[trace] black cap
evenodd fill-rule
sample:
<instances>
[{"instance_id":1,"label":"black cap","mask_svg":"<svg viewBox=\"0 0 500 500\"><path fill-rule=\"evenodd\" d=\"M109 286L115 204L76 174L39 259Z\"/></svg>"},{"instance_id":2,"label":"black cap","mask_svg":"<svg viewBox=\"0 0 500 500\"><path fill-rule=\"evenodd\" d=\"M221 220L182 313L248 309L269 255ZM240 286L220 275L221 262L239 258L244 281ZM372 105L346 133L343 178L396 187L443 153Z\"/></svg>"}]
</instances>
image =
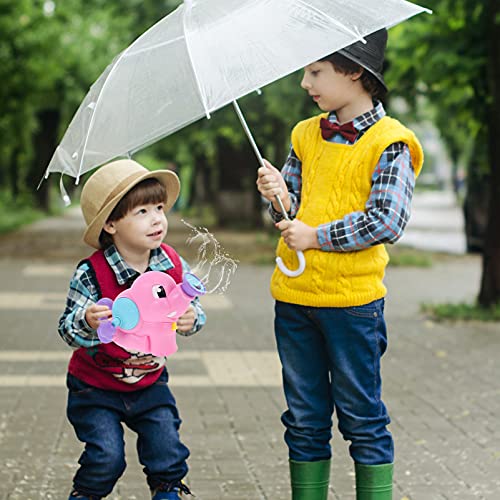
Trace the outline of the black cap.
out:
<instances>
[{"instance_id":1,"label":"black cap","mask_svg":"<svg viewBox=\"0 0 500 500\"><path fill-rule=\"evenodd\" d=\"M385 28L364 37L366 44L360 41L354 43L336 52L356 63L374 75L387 91L387 88L382 73L384 60L384 56L388 35Z\"/></svg>"}]
</instances>

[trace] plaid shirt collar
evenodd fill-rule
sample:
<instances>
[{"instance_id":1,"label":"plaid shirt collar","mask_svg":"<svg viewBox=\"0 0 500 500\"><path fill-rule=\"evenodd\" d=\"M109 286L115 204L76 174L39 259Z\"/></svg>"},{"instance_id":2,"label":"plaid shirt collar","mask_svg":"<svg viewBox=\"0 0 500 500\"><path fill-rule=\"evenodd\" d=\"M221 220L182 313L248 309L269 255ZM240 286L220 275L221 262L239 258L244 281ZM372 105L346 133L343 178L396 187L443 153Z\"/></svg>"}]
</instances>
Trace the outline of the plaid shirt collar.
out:
<instances>
[{"instance_id":1,"label":"plaid shirt collar","mask_svg":"<svg viewBox=\"0 0 500 500\"><path fill-rule=\"evenodd\" d=\"M359 132L357 133L364 131L373 125L387 114L381 102L377 101L374 106L371 110L355 118L353 121L354 128ZM328 115L328 119L330 122L340 124L337 118L335 111L333 111Z\"/></svg>"},{"instance_id":2,"label":"plaid shirt collar","mask_svg":"<svg viewBox=\"0 0 500 500\"><path fill-rule=\"evenodd\" d=\"M128 265L119 253L115 246L111 245L104 252L105 257L116 276L118 284L123 285L137 278L140 273ZM173 263L161 247L151 250L148 270L155 271L166 271L174 267Z\"/></svg>"}]
</instances>

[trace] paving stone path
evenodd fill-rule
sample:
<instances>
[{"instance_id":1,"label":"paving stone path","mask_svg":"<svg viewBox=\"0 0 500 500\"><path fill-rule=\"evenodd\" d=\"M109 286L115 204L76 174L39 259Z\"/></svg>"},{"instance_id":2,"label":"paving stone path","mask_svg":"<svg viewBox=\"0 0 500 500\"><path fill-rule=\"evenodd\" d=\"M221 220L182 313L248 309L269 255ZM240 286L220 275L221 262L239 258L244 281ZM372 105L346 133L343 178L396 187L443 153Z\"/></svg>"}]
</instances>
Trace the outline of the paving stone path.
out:
<instances>
[{"instance_id":1,"label":"paving stone path","mask_svg":"<svg viewBox=\"0 0 500 500\"><path fill-rule=\"evenodd\" d=\"M500 500L500 325L475 323L439 324L429 321L418 312L421 302L473 300L479 286L480 262L476 256L443 257L430 269L389 268L386 279L390 292L386 305L390 348L383 361L384 397L391 414L397 454L394 499L427 500ZM191 450L189 481L199 500L289 500L287 452L282 438L283 430L279 417L284 408L279 367L272 331L273 312L268 283L272 268L267 266L240 265L226 296L208 296L205 301L209 322L199 335L179 340L180 350L169 362L171 382L183 420L181 434ZM0 306L2 343L0 353L0 500L66 499L81 447L65 417L64 375L70 351L57 335L56 326L74 264L88 252L79 241L82 223L75 211L66 216L42 221L13 235L0 238ZM333 441L334 453L330 499L354 500L354 478L346 444L336 431ZM126 432L128 468L109 499L146 500L150 497L135 454L133 433ZM182 244L182 234L175 242Z\"/></svg>"}]
</instances>

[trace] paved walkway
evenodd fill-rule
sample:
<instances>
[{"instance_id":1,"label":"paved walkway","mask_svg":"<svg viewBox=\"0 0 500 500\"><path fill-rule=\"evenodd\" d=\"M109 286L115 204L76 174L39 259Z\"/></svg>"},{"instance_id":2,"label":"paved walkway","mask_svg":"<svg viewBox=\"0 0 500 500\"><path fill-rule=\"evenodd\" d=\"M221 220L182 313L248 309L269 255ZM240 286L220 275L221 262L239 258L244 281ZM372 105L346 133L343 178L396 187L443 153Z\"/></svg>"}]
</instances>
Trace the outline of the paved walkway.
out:
<instances>
[{"instance_id":1,"label":"paved walkway","mask_svg":"<svg viewBox=\"0 0 500 500\"><path fill-rule=\"evenodd\" d=\"M500 412L500 329L498 324L435 324L419 314L420 302L473 300L479 287L480 259L468 256L439 259L431 269L388 268L387 281L390 292L386 306L391 347L384 359L384 398L391 412L397 455L394 499L419 500L500 499L500 431L497 423ZM267 288L272 267L240 265L226 296L208 296L204 302L210 319L205 329L197 336L179 339L180 351L169 360L172 386L183 418L182 435L191 450L189 481L199 500L288 500L289 494L286 449L282 438L283 430L279 418L284 406L280 382L280 371L272 333L272 301ZM70 351L56 334L56 326L74 264L88 252L78 241L82 221L72 212L66 217L41 222L12 236L0 238L0 313L2 321L0 396L0 500L65 499L81 448L65 418L64 374ZM330 499L352 500L354 477L346 445L336 432L333 441L334 453ZM110 499L147 500L148 492L135 454L133 434L127 433L128 468Z\"/></svg>"},{"instance_id":2,"label":"paved walkway","mask_svg":"<svg viewBox=\"0 0 500 500\"><path fill-rule=\"evenodd\" d=\"M430 192L415 193L412 204L412 215L400 243L414 248L462 255L466 253L466 240L464 230L464 221L463 210L457 203L455 194L450 191L428 191Z\"/></svg>"}]
</instances>

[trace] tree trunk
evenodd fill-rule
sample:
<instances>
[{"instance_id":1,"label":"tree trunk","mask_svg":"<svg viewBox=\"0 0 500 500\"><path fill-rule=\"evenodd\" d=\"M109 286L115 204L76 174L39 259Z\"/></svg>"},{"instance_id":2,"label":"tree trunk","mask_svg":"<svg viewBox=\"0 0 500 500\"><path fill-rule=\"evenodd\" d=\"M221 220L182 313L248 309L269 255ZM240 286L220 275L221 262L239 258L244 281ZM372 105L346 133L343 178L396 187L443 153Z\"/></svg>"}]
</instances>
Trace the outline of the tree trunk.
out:
<instances>
[{"instance_id":1,"label":"tree trunk","mask_svg":"<svg viewBox=\"0 0 500 500\"><path fill-rule=\"evenodd\" d=\"M245 228L256 227L261 218L255 202L255 183L258 164L251 146L246 143L240 146L235 146L229 141L224 138L219 138L217 142L217 152L218 184L219 188L215 204L217 221L220 226Z\"/></svg>"},{"instance_id":2,"label":"tree trunk","mask_svg":"<svg viewBox=\"0 0 500 500\"><path fill-rule=\"evenodd\" d=\"M52 156L57 146L58 130L60 118L60 114L58 110L43 110L38 113L38 129L33 138L33 146L34 154L28 177L38 207L46 211L50 209L49 188L49 181L42 182L39 189L36 189L46 170Z\"/></svg>"},{"instance_id":3,"label":"tree trunk","mask_svg":"<svg viewBox=\"0 0 500 500\"><path fill-rule=\"evenodd\" d=\"M7 174L6 173L8 169L8 162L3 159L0 162L0 189L7 188L8 178ZM10 158L10 154L9 152L6 156Z\"/></svg>"},{"instance_id":4,"label":"tree trunk","mask_svg":"<svg viewBox=\"0 0 500 500\"><path fill-rule=\"evenodd\" d=\"M489 116L489 154L491 175L488 218L483 255L483 264L481 286L478 300L480 305L486 307L500 303L500 163L500 127L498 121L500 114L500 55L500 25L498 19L500 15L500 3L496 0L489 0L489 13L488 18L490 23L489 44L489 79L492 104Z\"/></svg>"},{"instance_id":5,"label":"tree trunk","mask_svg":"<svg viewBox=\"0 0 500 500\"><path fill-rule=\"evenodd\" d=\"M19 187L21 183L19 182L20 172L20 161L21 147L18 142L14 147L11 152L10 157L10 161L8 166L9 170L9 190L15 200L18 197L20 193Z\"/></svg>"},{"instance_id":6,"label":"tree trunk","mask_svg":"<svg viewBox=\"0 0 500 500\"><path fill-rule=\"evenodd\" d=\"M198 154L196 154L193 161L194 165L194 170L190 198L186 201L185 206L190 206L192 205L201 209L204 205L209 205L213 204L214 199L213 186L213 180L211 177L211 167L208 162L206 156Z\"/></svg>"}]
</instances>

